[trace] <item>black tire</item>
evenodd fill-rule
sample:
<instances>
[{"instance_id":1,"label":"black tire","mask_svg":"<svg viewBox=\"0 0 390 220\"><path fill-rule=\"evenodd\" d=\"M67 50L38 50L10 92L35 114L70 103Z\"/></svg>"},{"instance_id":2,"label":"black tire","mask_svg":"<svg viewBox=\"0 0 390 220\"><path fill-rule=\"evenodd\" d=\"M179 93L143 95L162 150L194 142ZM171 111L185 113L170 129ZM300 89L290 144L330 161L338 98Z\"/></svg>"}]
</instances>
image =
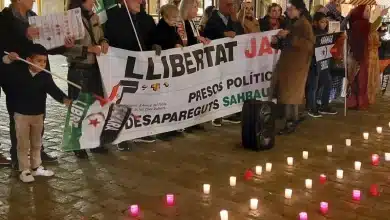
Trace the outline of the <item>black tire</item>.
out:
<instances>
[{"instance_id":1,"label":"black tire","mask_svg":"<svg viewBox=\"0 0 390 220\"><path fill-rule=\"evenodd\" d=\"M266 102L255 100L248 100L244 102L242 113L242 144L244 148L253 150L258 151L270 149L275 145L275 117L274 113L275 105L273 102Z\"/></svg>"}]
</instances>

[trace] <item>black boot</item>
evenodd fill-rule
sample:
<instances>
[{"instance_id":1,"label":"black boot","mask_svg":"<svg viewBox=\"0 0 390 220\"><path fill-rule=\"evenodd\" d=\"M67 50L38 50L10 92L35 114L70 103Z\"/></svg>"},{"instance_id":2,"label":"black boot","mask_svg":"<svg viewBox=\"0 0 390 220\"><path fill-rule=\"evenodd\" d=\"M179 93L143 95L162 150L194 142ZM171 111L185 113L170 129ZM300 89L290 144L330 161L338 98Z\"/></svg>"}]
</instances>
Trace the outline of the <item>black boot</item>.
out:
<instances>
[{"instance_id":1,"label":"black boot","mask_svg":"<svg viewBox=\"0 0 390 220\"><path fill-rule=\"evenodd\" d=\"M284 128L281 130L280 130L278 134L281 135L285 135L290 134L294 132L295 132L296 125L297 124L293 122L295 121L287 121Z\"/></svg>"}]
</instances>

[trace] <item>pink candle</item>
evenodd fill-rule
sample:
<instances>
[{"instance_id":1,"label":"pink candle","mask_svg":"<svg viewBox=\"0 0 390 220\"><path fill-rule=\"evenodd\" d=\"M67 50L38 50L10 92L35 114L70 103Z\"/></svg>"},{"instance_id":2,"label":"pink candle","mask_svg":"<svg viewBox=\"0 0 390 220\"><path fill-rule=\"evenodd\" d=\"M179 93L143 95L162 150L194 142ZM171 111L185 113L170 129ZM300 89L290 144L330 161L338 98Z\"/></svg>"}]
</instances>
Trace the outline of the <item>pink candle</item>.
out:
<instances>
[{"instance_id":1,"label":"pink candle","mask_svg":"<svg viewBox=\"0 0 390 220\"><path fill-rule=\"evenodd\" d=\"M308 216L306 212L303 212L299 213L299 220L308 220Z\"/></svg>"},{"instance_id":2,"label":"pink candle","mask_svg":"<svg viewBox=\"0 0 390 220\"><path fill-rule=\"evenodd\" d=\"M361 193L360 190L353 190L353 194L352 197L353 195L353 200L360 201L361 197Z\"/></svg>"},{"instance_id":3,"label":"pink candle","mask_svg":"<svg viewBox=\"0 0 390 220\"><path fill-rule=\"evenodd\" d=\"M136 217L139 215L139 206L137 205L131 205L129 208L129 212L131 216Z\"/></svg>"},{"instance_id":4,"label":"pink candle","mask_svg":"<svg viewBox=\"0 0 390 220\"><path fill-rule=\"evenodd\" d=\"M321 183L325 183L326 181L326 175L322 174L320 176L320 181Z\"/></svg>"},{"instance_id":5,"label":"pink candle","mask_svg":"<svg viewBox=\"0 0 390 220\"><path fill-rule=\"evenodd\" d=\"M328 203L326 202L321 202L320 205L320 210L322 214L326 214L328 211Z\"/></svg>"},{"instance_id":6,"label":"pink candle","mask_svg":"<svg viewBox=\"0 0 390 220\"><path fill-rule=\"evenodd\" d=\"M377 154L373 154L372 157L372 165L376 166L379 165L379 155Z\"/></svg>"},{"instance_id":7,"label":"pink candle","mask_svg":"<svg viewBox=\"0 0 390 220\"><path fill-rule=\"evenodd\" d=\"M166 201L168 205L173 205L174 203L174 195L172 194L167 194L166 197Z\"/></svg>"}]
</instances>

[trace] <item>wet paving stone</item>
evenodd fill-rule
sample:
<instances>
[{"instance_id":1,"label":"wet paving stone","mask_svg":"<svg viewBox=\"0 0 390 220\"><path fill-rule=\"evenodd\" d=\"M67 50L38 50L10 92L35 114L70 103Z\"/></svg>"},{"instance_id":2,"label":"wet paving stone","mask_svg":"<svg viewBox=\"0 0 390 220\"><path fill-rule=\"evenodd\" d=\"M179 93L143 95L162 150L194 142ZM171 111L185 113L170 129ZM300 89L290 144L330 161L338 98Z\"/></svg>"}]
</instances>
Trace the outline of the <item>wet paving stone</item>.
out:
<instances>
[{"instance_id":1,"label":"wet paving stone","mask_svg":"<svg viewBox=\"0 0 390 220\"><path fill-rule=\"evenodd\" d=\"M0 168L0 219L17 220L44 220L48 219L75 220L133 220L137 219L152 220L219 220L219 212L223 209L229 210L229 220L277 220L298 219L299 212L307 212L310 220L388 220L390 205L390 161L384 161L384 152L390 152L390 96L386 95L367 111L349 111L346 117L341 114L315 119L308 118L300 125L295 134L277 137L276 145L273 149L262 152L246 151L240 147L240 125L225 125L220 128L214 128L207 124L206 130L187 134L167 142L161 141L151 144L140 144L128 143L133 147L131 152L119 152L112 146L108 155L98 155L90 154L89 160L78 160L73 153L61 152L62 131L66 109L49 97L44 140L47 152L60 157L57 163L46 165L57 174L51 178L37 178L36 183L24 184L17 179L18 174L8 167ZM4 96L0 99L0 152L9 157L8 115L5 106ZM244 173L248 168L253 170L256 165L263 165L263 173L248 180L244 180ZM59 57L51 57L54 71L65 77L66 68L60 67L64 60ZM139 218L129 217L128 212L130 204L138 204L141 211ZM252 197L259 199L259 209L254 211L249 210L249 201ZM321 201L329 202L329 211L324 215L319 211ZM167 205L165 196L169 193L175 194L175 204L171 206ZM371 165L371 154L380 154L380 162L378 166ZM361 201L354 201L351 196L354 189L361 190ZM211 184L211 192L208 196L202 193L203 183ZM291 199L284 199L284 191L288 187L294 191ZM373 184L377 184L379 195L374 197L369 191ZM237 185L233 187L229 186L229 176L237 176ZM309 177L313 182L312 189L305 189L305 181ZM336 179L336 169L342 169L344 173L343 179ZM274 165L271 172L265 172L265 165L268 161ZM294 157L294 165L289 167L286 163L286 157ZM360 172L354 169L354 161L360 161L362 165ZM66 92L66 83L56 80L59 86ZM324 174L328 177L325 183L320 183L320 174ZM383 127L383 134L377 134L375 128L379 125ZM369 140L363 140L362 132L370 132ZM345 146L345 138L352 138L352 146ZM302 159L303 150L310 152L307 160ZM328 144L333 145L333 152L329 153L325 150Z\"/></svg>"}]
</instances>

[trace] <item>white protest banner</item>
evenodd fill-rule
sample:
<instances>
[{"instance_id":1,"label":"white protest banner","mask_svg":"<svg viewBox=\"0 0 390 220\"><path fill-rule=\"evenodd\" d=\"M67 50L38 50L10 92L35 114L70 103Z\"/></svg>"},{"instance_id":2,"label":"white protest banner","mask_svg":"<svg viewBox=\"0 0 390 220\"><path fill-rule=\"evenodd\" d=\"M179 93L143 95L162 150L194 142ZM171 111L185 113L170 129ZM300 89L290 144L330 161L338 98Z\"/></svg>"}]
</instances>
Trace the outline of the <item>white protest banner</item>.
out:
<instances>
[{"instance_id":1,"label":"white protest banner","mask_svg":"<svg viewBox=\"0 0 390 220\"><path fill-rule=\"evenodd\" d=\"M51 49L63 46L65 42L65 38L71 36L78 40L83 38L85 34L84 27L82 22L81 9L77 8L65 12L47 15L48 16L37 16L29 17L29 25L37 27L40 31L40 35L38 39L34 39L34 43L43 45L47 49Z\"/></svg>"},{"instance_id":2,"label":"white protest banner","mask_svg":"<svg viewBox=\"0 0 390 220\"><path fill-rule=\"evenodd\" d=\"M139 120L130 117L114 143L118 143L122 141L184 128L241 111L243 102L248 99L269 100L269 91L274 59L276 51L270 47L271 36L275 35L277 31L238 36L233 39L227 38L214 41L207 45L200 44L189 47L179 48L163 51L161 56L156 56L154 52L137 52L127 51L115 48L111 48L108 54L98 57L99 65L106 93L111 94L114 87L118 89L116 102L130 106L133 114L141 116Z\"/></svg>"}]
</instances>

